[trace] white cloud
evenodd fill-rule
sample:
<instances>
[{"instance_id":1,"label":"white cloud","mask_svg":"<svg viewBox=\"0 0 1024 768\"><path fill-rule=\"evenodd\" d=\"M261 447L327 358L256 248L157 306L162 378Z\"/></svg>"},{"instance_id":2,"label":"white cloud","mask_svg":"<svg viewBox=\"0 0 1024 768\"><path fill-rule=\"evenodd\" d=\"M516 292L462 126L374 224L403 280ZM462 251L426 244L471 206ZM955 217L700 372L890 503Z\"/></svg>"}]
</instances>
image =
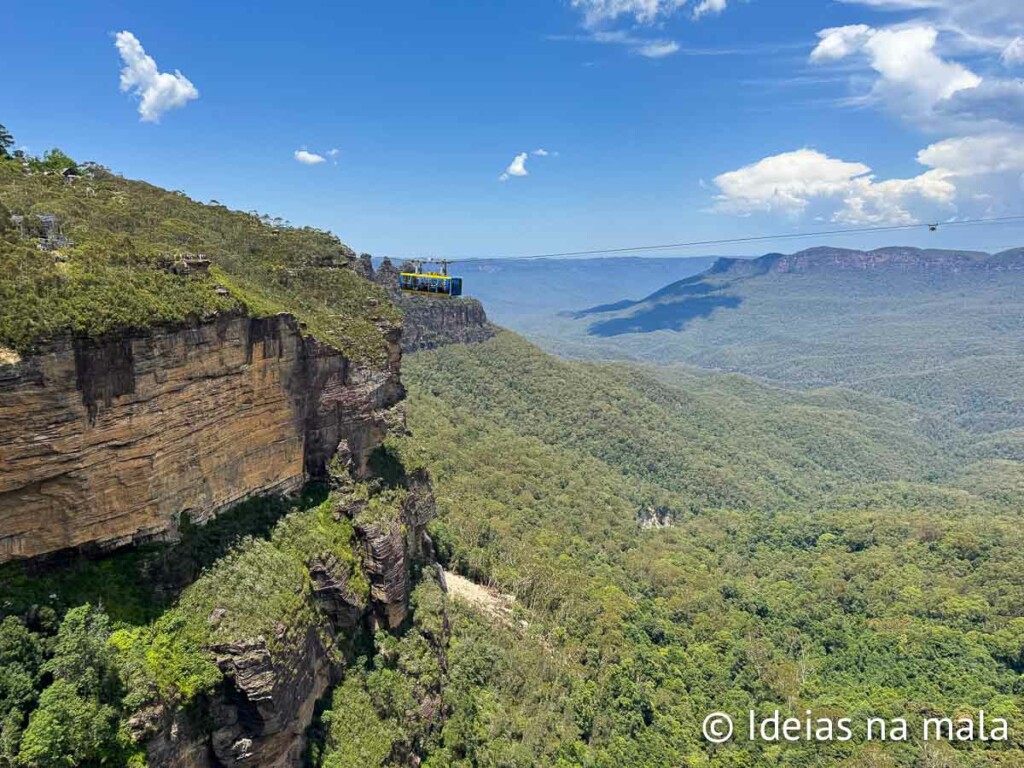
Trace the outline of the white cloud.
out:
<instances>
[{"instance_id":1,"label":"white cloud","mask_svg":"<svg viewBox=\"0 0 1024 768\"><path fill-rule=\"evenodd\" d=\"M892 26L849 25L821 30L810 60L820 66L842 61L857 92L847 103L883 105L918 129L951 137L929 144L916 155L923 172L911 178L879 180L866 165L844 162L810 150L782 154L719 177L715 209L744 214L765 210L859 224L910 223L945 217L951 209L962 215L986 216L1021 212L1024 202L1019 195L1024 167L1024 80L999 75L999 68L1024 64L1024 0L841 0L849 4L910 14Z\"/></svg>"},{"instance_id":2,"label":"white cloud","mask_svg":"<svg viewBox=\"0 0 1024 768\"><path fill-rule=\"evenodd\" d=\"M653 22L660 16L668 16L685 6L688 0L572 0L572 6L583 12L585 23L589 26L596 26L604 22L617 20L621 17L632 17L638 24L648 24Z\"/></svg>"},{"instance_id":3,"label":"white cloud","mask_svg":"<svg viewBox=\"0 0 1024 768\"><path fill-rule=\"evenodd\" d=\"M295 160L302 164L309 165L315 165L324 163L327 159L322 155L308 151L305 149L301 149L294 152L294 156Z\"/></svg>"},{"instance_id":4,"label":"white cloud","mask_svg":"<svg viewBox=\"0 0 1024 768\"><path fill-rule=\"evenodd\" d=\"M895 28L875 29L865 25L852 25L819 31L819 42L811 55L811 61L819 63L841 60L861 53L878 76L873 87L873 95L889 104L905 116L914 120L931 119L935 106L960 91L979 87L982 78L958 62L943 60L936 52L938 30L927 25Z\"/></svg>"},{"instance_id":5,"label":"white cloud","mask_svg":"<svg viewBox=\"0 0 1024 768\"><path fill-rule=\"evenodd\" d=\"M845 58L861 50L875 31L872 27L862 24L857 24L825 29L818 32L819 42L811 55L811 60L815 62L833 61Z\"/></svg>"},{"instance_id":6,"label":"white cloud","mask_svg":"<svg viewBox=\"0 0 1024 768\"><path fill-rule=\"evenodd\" d=\"M727 6L727 0L701 0L694 10L694 18L700 18L707 14L711 13L715 14L723 12Z\"/></svg>"},{"instance_id":7,"label":"white cloud","mask_svg":"<svg viewBox=\"0 0 1024 768\"><path fill-rule=\"evenodd\" d=\"M672 39L647 37L636 33L635 28L661 24L666 19L688 6L689 0L571 0L571 6L582 12L584 26L590 31L589 40L596 42L621 44L633 53L647 58L656 59L673 55L681 50L681 46ZM718 14L726 9L728 0L695 0L692 15L695 20L709 14ZM632 31L608 28L620 23L632 24Z\"/></svg>"},{"instance_id":8,"label":"white cloud","mask_svg":"<svg viewBox=\"0 0 1024 768\"><path fill-rule=\"evenodd\" d=\"M947 139L931 145L918 153L917 160L924 165L943 170L950 174L958 176L974 176L1012 172L1024 172L1024 131Z\"/></svg>"},{"instance_id":9,"label":"white cloud","mask_svg":"<svg viewBox=\"0 0 1024 768\"><path fill-rule=\"evenodd\" d=\"M199 91L179 70L172 73L160 72L154 59L146 53L139 40L130 31L121 31L115 35L115 44L124 64L120 74L120 87L122 91L134 93L140 100L138 111L143 122L158 122L161 116L168 110L185 106L188 102L199 98Z\"/></svg>"},{"instance_id":10,"label":"white cloud","mask_svg":"<svg viewBox=\"0 0 1024 768\"><path fill-rule=\"evenodd\" d=\"M895 179L877 182L870 177L856 178L843 198L842 205L833 216L834 221L852 224L920 224L921 218L907 209L913 205L926 207L932 211L936 206L947 208L954 206L957 190L956 185L950 181L948 173L936 168L911 179Z\"/></svg>"},{"instance_id":11,"label":"white cloud","mask_svg":"<svg viewBox=\"0 0 1024 768\"><path fill-rule=\"evenodd\" d=\"M743 215L759 212L778 212L794 215L806 213L812 206L821 206L832 221L857 224L916 223L918 218L909 208L915 204L950 207L955 201L956 187L949 179L949 171L934 168L914 178L876 181L868 165L833 158L816 150L806 148L765 158L756 163L718 176L714 181L719 190L715 205L715 210Z\"/></svg>"},{"instance_id":12,"label":"white cloud","mask_svg":"<svg viewBox=\"0 0 1024 768\"><path fill-rule=\"evenodd\" d=\"M863 164L847 162L829 157L821 152L806 148L765 158L753 164L717 176L714 181L721 193L716 197L718 209L739 213L749 213L757 211L772 211L799 212L804 210L812 198L822 196L834 196L847 189L853 179L869 173L871 168Z\"/></svg>"},{"instance_id":13,"label":"white cloud","mask_svg":"<svg viewBox=\"0 0 1024 768\"><path fill-rule=\"evenodd\" d=\"M1001 55L1001 61L1006 67L1011 67L1024 64L1024 36L1018 36L1009 43L1004 49Z\"/></svg>"},{"instance_id":14,"label":"white cloud","mask_svg":"<svg viewBox=\"0 0 1024 768\"><path fill-rule=\"evenodd\" d=\"M530 154L526 152L518 153L505 171L501 175L498 180L505 181L512 177L524 177L529 174L525 166L526 161Z\"/></svg>"},{"instance_id":15,"label":"white cloud","mask_svg":"<svg viewBox=\"0 0 1024 768\"><path fill-rule=\"evenodd\" d=\"M500 181L504 182L514 177L524 177L530 175L526 167L526 162L530 156L537 157L554 157L558 156L558 152L553 151L542 148L539 148L529 152L522 152L516 155L511 163L499 177Z\"/></svg>"},{"instance_id":16,"label":"white cloud","mask_svg":"<svg viewBox=\"0 0 1024 768\"><path fill-rule=\"evenodd\" d=\"M627 48L633 53L649 58L660 58L674 54L680 50L680 46L673 40L650 38L637 36L621 30L611 31L595 30L583 39L593 42L619 44Z\"/></svg>"},{"instance_id":17,"label":"white cloud","mask_svg":"<svg viewBox=\"0 0 1024 768\"><path fill-rule=\"evenodd\" d=\"M949 98L958 91L976 87L983 81L980 77L959 63L942 60L934 51L939 32L931 27L911 27L902 29L884 29L877 31L864 45L871 58L871 65L882 77L884 82L893 84L932 103Z\"/></svg>"},{"instance_id":18,"label":"white cloud","mask_svg":"<svg viewBox=\"0 0 1024 768\"><path fill-rule=\"evenodd\" d=\"M674 54L680 50L680 46L675 41L669 40L657 40L643 44L636 49L636 52L647 58L662 58Z\"/></svg>"}]
</instances>

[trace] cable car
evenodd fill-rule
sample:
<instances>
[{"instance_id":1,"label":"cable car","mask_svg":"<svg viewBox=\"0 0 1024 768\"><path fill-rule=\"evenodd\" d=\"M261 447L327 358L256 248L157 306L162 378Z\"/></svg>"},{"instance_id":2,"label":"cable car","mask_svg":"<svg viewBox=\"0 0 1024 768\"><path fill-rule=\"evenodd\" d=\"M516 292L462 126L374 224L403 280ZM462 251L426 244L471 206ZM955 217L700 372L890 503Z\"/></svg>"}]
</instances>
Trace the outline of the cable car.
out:
<instances>
[{"instance_id":1,"label":"cable car","mask_svg":"<svg viewBox=\"0 0 1024 768\"><path fill-rule=\"evenodd\" d=\"M441 265L441 272L423 271L423 262L413 262L414 271L399 273L399 286L404 293L427 295L448 296L454 297L462 295L462 278L448 275L448 266L451 262L447 260L436 262Z\"/></svg>"}]
</instances>

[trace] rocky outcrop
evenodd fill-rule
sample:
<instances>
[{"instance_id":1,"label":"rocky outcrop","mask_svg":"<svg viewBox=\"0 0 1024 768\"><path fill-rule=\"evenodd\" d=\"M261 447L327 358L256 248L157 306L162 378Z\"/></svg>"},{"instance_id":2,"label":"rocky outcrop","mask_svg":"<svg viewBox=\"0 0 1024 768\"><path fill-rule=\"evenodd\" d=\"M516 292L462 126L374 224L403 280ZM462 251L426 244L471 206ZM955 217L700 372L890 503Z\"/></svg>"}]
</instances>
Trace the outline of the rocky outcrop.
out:
<instances>
[{"instance_id":1,"label":"rocky outcrop","mask_svg":"<svg viewBox=\"0 0 1024 768\"><path fill-rule=\"evenodd\" d=\"M304 733L312 719L316 702L328 689L335 678L332 661L334 638L330 625L281 626L274 641L278 647L273 654L264 637L216 646L217 664L225 675L225 684L212 703L210 744L215 766L250 765L273 768L299 765L304 743Z\"/></svg>"},{"instance_id":2,"label":"rocky outcrop","mask_svg":"<svg viewBox=\"0 0 1024 768\"><path fill-rule=\"evenodd\" d=\"M257 494L294 491L311 478L323 477L335 450L342 444L356 472L365 472L368 456L388 432L390 410L401 398L399 328L386 328L390 353L386 364L376 369L347 359L336 349L308 337L293 317L282 315L260 319L226 315L185 327L165 328L95 340L58 339L31 356L0 365L0 562L74 548L98 553L146 539L174 539L182 515L200 524L243 499Z\"/></svg>"},{"instance_id":3,"label":"rocky outcrop","mask_svg":"<svg viewBox=\"0 0 1024 768\"><path fill-rule=\"evenodd\" d=\"M365 502L342 502L336 514L357 518L357 531L364 553L362 568L371 585L368 602L349 585L350 567L333 555L311 553L307 565L311 585L305 606L293 620L278 624L273 637L242 638L210 648L224 677L215 692L183 710L157 705L131 722L137 740L145 744L150 765L168 768L221 768L235 766L282 768L299 765L317 701L342 677L345 657L363 633L370 638L377 629L395 630L406 621L411 591L418 572L435 577L434 551L424 530L435 509L428 476L421 473L404 479L408 493L391 525L358 523Z\"/></svg>"},{"instance_id":4,"label":"rocky outcrop","mask_svg":"<svg viewBox=\"0 0 1024 768\"><path fill-rule=\"evenodd\" d=\"M483 306L479 300L467 297L423 296L403 294L398 286L400 269L395 267L390 260L384 259L375 271L371 271L371 278L388 291L392 300L403 312L402 351L406 353L454 344L474 343L484 341L494 336L497 330L488 320ZM412 269L411 264L404 264L400 270Z\"/></svg>"},{"instance_id":5,"label":"rocky outcrop","mask_svg":"<svg viewBox=\"0 0 1024 768\"><path fill-rule=\"evenodd\" d=\"M432 297L408 296L397 302L404 314L404 328L402 338L402 348L404 352L431 349L452 344L474 343L484 341L494 336L496 332L495 327L489 323L482 304L476 299L462 297L437 299Z\"/></svg>"}]
</instances>

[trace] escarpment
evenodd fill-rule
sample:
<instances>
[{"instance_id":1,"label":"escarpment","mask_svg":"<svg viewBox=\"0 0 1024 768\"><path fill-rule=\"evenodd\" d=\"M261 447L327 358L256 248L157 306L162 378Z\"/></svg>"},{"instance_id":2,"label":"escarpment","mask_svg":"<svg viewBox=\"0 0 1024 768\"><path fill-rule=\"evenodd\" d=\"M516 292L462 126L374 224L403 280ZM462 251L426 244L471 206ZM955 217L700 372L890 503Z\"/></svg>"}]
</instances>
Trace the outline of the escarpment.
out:
<instances>
[{"instance_id":1,"label":"escarpment","mask_svg":"<svg viewBox=\"0 0 1024 768\"><path fill-rule=\"evenodd\" d=\"M886 247L868 251L830 247L815 247L792 254L771 253L755 259L719 257L707 274L740 277L777 273L799 273L835 271L854 272L886 271L910 273L928 273L934 275L953 275L966 272L996 274L1024 270L1024 250L1015 249L993 254L977 251L962 251L905 247Z\"/></svg>"},{"instance_id":2,"label":"escarpment","mask_svg":"<svg viewBox=\"0 0 1024 768\"><path fill-rule=\"evenodd\" d=\"M345 358L337 349L307 336L295 319L287 314L263 318L223 315L204 322L94 339L59 338L43 346L38 353L0 367L0 562L37 556L71 548L101 552L144 540L174 538L182 515L200 524L247 497L268 492L292 492L309 479L321 478L339 445L359 473L389 428L389 411L401 398L399 328L382 328L389 350L386 363L375 367Z\"/></svg>"},{"instance_id":3,"label":"escarpment","mask_svg":"<svg viewBox=\"0 0 1024 768\"><path fill-rule=\"evenodd\" d=\"M359 272L388 290L392 300L403 312L403 329L401 345L403 352L431 349L452 344L464 344L484 341L494 336L497 330L488 320L484 307L479 300L467 297L432 297L403 294L398 285L398 278L401 270L395 267L389 259L384 259L375 271L368 256L364 256L359 263Z\"/></svg>"},{"instance_id":4,"label":"escarpment","mask_svg":"<svg viewBox=\"0 0 1024 768\"><path fill-rule=\"evenodd\" d=\"M214 689L183 706L156 697L128 722L132 738L145 749L149 765L170 768L221 768L229 766L255 766L277 768L300 765L317 702L343 678L347 662L378 630L397 631L407 623L412 588L419 578L437 578L432 545L425 529L435 512L430 480L424 472L401 477L407 492L389 520L362 521L368 502L339 493L333 512L335 521L353 521L357 536L353 544L357 559L356 573L336 555L314 550L305 553L305 575L293 586L302 596L302 605L288 618L269 616L271 634L244 635L207 647L223 677ZM230 620L224 609L217 608L209 618L210 624Z\"/></svg>"}]
</instances>

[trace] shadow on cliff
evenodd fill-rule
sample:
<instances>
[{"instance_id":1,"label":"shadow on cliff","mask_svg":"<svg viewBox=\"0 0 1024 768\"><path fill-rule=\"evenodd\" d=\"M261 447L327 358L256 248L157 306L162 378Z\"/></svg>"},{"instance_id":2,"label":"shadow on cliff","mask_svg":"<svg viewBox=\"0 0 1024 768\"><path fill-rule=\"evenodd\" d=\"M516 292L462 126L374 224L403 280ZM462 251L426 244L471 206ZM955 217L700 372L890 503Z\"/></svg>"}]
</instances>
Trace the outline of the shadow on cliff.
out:
<instances>
[{"instance_id":1,"label":"shadow on cliff","mask_svg":"<svg viewBox=\"0 0 1024 768\"><path fill-rule=\"evenodd\" d=\"M143 544L99 557L78 550L55 553L29 562L13 562L0 566L0 592L3 596L2 613L26 614L41 606L49 606L61 614L67 609L86 602L102 606L113 620L140 626L158 617L203 570L216 562L245 537L268 538L277 522L291 511L319 506L329 495L325 484L308 484L298 498L277 496L258 497L242 502L201 526L193 524L186 516L178 522L179 541Z\"/></svg>"}]
</instances>

